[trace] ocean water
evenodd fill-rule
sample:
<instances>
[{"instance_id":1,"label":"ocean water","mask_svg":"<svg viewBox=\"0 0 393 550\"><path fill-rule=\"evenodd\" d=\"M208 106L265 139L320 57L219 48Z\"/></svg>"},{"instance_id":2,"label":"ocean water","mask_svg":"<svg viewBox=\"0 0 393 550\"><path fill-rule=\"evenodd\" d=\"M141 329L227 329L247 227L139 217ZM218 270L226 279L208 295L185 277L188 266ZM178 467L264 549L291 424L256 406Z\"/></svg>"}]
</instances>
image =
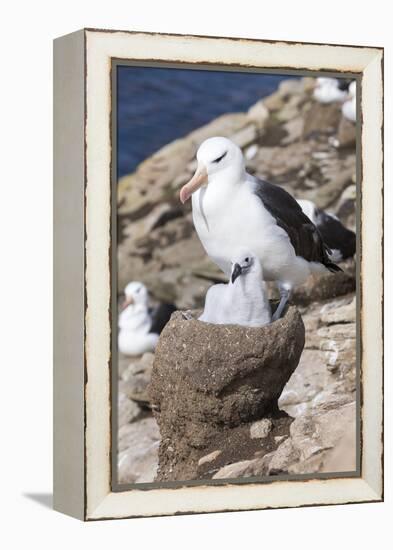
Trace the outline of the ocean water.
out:
<instances>
[{"instance_id":1,"label":"ocean water","mask_svg":"<svg viewBox=\"0 0 393 550\"><path fill-rule=\"evenodd\" d=\"M133 171L139 163L166 144L209 122L215 117L228 112L245 111L259 99L271 94L277 87L280 81L290 77L282 75L272 75L238 72L209 71L203 70L155 68L120 66L118 70L117 79L118 97L117 122L118 160L117 164L118 178Z\"/></svg>"}]
</instances>

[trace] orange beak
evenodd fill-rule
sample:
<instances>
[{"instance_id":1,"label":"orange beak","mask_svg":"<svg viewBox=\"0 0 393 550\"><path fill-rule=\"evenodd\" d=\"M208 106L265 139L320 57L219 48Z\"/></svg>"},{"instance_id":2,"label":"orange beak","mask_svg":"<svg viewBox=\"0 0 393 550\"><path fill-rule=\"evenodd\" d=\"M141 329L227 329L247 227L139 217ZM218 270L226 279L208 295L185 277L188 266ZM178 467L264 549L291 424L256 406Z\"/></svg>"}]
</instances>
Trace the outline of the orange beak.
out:
<instances>
[{"instance_id":1,"label":"orange beak","mask_svg":"<svg viewBox=\"0 0 393 550\"><path fill-rule=\"evenodd\" d=\"M182 187L180 191L180 199L183 204L190 198L192 194L208 181L208 174L206 169L204 166L198 165L197 169L194 175L189 182Z\"/></svg>"},{"instance_id":2,"label":"orange beak","mask_svg":"<svg viewBox=\"0 0 393 550\"><path fill-rule=\"evenodd\" d=\"M121 307L121 311L125 310L128 306L134 303L134 299L130 296L131 297L126 297Z\"/></svg>"}]
</instances>

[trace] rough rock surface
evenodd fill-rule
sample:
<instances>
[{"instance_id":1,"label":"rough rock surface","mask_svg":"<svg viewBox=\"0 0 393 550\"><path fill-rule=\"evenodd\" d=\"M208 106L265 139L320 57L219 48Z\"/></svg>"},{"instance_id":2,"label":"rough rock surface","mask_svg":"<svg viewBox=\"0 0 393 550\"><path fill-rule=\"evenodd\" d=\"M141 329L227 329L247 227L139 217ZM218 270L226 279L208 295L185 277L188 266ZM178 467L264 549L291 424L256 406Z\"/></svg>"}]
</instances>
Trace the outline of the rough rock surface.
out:
<instances>
[{"instance_id":1,"label":"rough rock surface","mask_svg":"<svg viewBox=\"0 0 393 550\"><path fill-rule=\"evenodd\" d=\"M149 482L153 481L158 464L159 431L155 419L147 417L137 422L124 425L119 429L118 438L118 479L119 483L136 483Z\"/></svg>"},{"instance_id":2,"label":"rough rock surface","mask_svg":"<svg viewBox=\"0 0 393 550\"><path fill-rule=\"evenodd\" d=\"M356 397L357 382L356 361L356 326L355 322L356 310L356 301L354 294L310 306L303 312L303 319L306 330L306 342L298 367L284 389L279 401L279 407L295 418L315 409L333 409L354 401Z\"/></svg>"},{"instance_id":3,"label":"rough rock surface","mask_svg":"<svg viewBox=\"0 0 393 550\"><path fill-rule=\"evenodd\" d=\"M154 357L154 354L149 352L144 354L141 358L131 362L121 375L121 379L119 383L119 388L129 399L141 404L145 404L149 403L149 400L147 392L147 388L150 381Z\"/></svg>"},{"instance_id":4,"label":"rough rock surface","mask_svg":"<svg viewBox=\"0 0 393 550\"><path fill-rule=\"evenodd\" d=\"M176 480L193 479L198 476L198 461L210 451L210 447L219 441L232 449L239 448L242 440L248 440L253 448L261 448L259 439L264 436L259 432L258 437L250 438L250 432L256 432L254 421L267 417L271 418L271 430L264 429L266 438L270 432L276 436L282 424L287 424L287 416L279 412L277 402L283 388L298 365L304 342L304 325L296 308L290 307L283 318L269 325L259 328L248 328L231 325L213 325L193 319L186 320L181 312L175 313L161 335L156 351L150 387L150 397L162 437L159 452L158 480ZM229 444L232 437L237 444Z\"/></svg>"},{"instance_id":5,"label":"rough rock surface","mask_svg":"<svg viewBox=\"0 0 393 550\"><path fill-rule=\"evenodd\" d=\"M153 482L158 464L159 430L156 422L152 415L147 395L147 386L150 381L151 372L154 355L146 352L142 357L131 359L119 353L118 410L117 420L118 424L118 483L132 483Z\"/></svg>"},{"instance_id":6,"label":"rough rock surface","mask_svg":"<svg viewBox=\"0 0 393 550\"><path fill-rule=\"evenodd\" d=\"M231 138L242 147L249 172L281 185L297 198L309 199L336 215L349 229L356 229L356 183L355 126L341 116L341 104L321 105L313 99L314 79L283 81L276 92L251 106L247 113L229 113L166 146L141 164L135 172L121 179L119 186L119 232L118 267L120 292L129 280L138 279L146 284L154 299L176 303L182 310L202 307L206 291L213 283L223 281L223 275L207 257L194 231L189 204L181 206L178 199L179 190L195 170L195 153L198 146L207 136L222 135ZM272 419L272 428L266 438L250 438L252 421L231 430L231 438L218 437L204 450L198 450L197 457L210 456L194 471L196 478L272 475L286 462L288 471L349 471L353 465L356 388L356 353L355 260L349 260L340 264L345 273L310 280L295 292L293 299L299 306L306 330L305 347L298 366L286 385L279 401L280 408L298 421L304 419L321 433L315 439L317 447L324 447L330 424L322 421L323 415L340 425L341 413L347 424L346 430L335 435L333 447L308 456L310 441L290 434L291 418L284 416ZM147 389L150 380L153 355L137 359L119 356L119 457L121 482L132 483L138 480L153 481L157 470L159 432L151 411ZM154 438L146 437L146 425L154 431Z\"/></svg>"}]
</instances>

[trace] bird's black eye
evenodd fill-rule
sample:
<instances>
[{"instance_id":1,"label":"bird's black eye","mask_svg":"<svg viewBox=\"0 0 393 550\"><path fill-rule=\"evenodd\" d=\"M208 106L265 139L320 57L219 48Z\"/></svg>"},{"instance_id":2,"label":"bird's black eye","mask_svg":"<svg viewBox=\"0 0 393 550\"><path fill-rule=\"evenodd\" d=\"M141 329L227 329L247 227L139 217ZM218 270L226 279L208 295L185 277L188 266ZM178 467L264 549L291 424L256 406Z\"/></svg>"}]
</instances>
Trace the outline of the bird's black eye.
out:
<instances>
[{"instance_id":1,"label":"bird's black eye","mask_svg":"<svg viewBox=\"0 0 393 550\"><path fill-rule=\"evenodd\" d=\"M226 156L227 152L224 153L224 154L217 158L218 159L213 160L213 163L217 163L219 162Z\"/></svg>"},{"instance_id":2,"label":"bird's black eye","mask_svg":"<svg viewBox=\"0 0 393 550\"><path fill-rule=\"evenodd\" d=\"M249 261L249 257L246 257L245 260L246 263L250 262Z\"/></svg>"}]
</instances>

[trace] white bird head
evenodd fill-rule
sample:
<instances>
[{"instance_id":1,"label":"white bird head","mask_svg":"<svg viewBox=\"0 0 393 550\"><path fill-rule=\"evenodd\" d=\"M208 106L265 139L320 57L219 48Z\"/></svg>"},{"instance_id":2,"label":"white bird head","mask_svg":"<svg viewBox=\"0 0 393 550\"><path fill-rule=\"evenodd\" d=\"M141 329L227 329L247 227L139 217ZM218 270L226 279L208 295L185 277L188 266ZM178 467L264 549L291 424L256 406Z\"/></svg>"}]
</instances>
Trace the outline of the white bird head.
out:
<instances>
[{"instance_id":1,"label":"white bird head","mask_svg":"<svg viewBox=\"0 0 393 550\"><path fill-rule=\"evenodd\" d=\"M314 90L313 95L316 100L321 103L331 103L337 101L343 101L348 95L346 91L340 89L340 83L338 79L332 78L322 77L317 78Z\"/></svg>"},{"instance_id":2,"label":"white bird head","mask_svg":"<svg viewBox=\"0 0 393 550\"><path fill-rule=\"evenodd\" d=\"M348 89L349 95L352 98L356 98L356 82L355 80L351 82Z\"/></svg>"},{"instance_id":3,"label":"white bird head","mask_svg":"<svg viewBox=\"0 0 393 550\"><path fill-rule=\"evenodd\" d=\"M128 283L124 291L125 295L125 299L123 305L123 310L130 305L146 305L147 307L148 301L148 293L147 289L143 283L137 281L133 281Z\"/></svg>"},{"instance_id":4,"label":"white bird head","mask_svg":"<svg viewBox=\"0 0 393 550\"><path fill-rule=\"evenodd\" d=\"M216 179L218 175L225 175L229 178L238 178L245 170L243 154L240 148L229 139L222 137L213 137L204 141L200 146L197 152L197 159L198 163L196 172L189 182L182 187L180 191L180 200L184 204L191 196L195 192L202 186L212 182Z\"/></svg>"},{"instance_id":5,"label":"white bird head","mask_svg":"<svg viewBox=\"0 0 393 550\"><path fill-rule=\"evenodd\" d=\"M232 266L231 279L232 285L239 276L245 275L249 273L256 273L260 279L262 275L261 266L259 260L256 255L248 251L244 250L235 255L232 261Z\"/></svg>"},{"instance_id":6,"label":"white bird head","mask_svg":"<svg viewBox=\"0 0 393 550\"><path fill-rule=\"evenodd\" d=\"M316 86L319 87L331 87L338 88L339 82L338 80L334 78L324 77L318 77L316 80Z\"/></svg>"}]
</instances>

